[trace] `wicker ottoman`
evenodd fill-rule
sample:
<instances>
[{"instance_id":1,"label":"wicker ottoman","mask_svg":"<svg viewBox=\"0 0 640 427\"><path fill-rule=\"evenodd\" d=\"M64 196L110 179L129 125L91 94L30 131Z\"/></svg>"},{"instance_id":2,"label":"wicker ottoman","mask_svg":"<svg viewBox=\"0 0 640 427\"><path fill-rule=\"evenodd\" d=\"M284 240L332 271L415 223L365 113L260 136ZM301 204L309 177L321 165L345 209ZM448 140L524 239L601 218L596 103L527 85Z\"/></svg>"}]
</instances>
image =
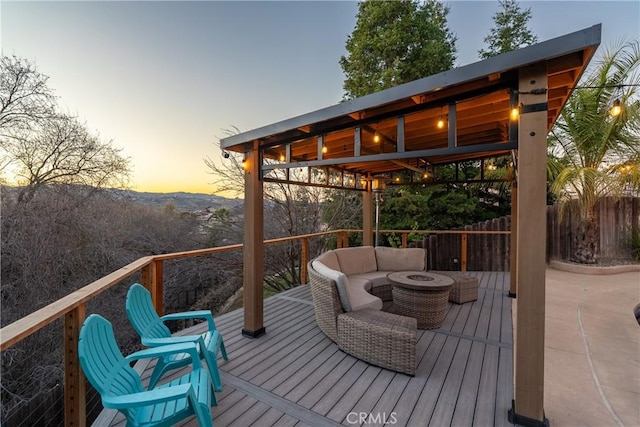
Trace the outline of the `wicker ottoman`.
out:
<instances>
[{"instance_id":1,"label":"wicker ottoman","mask_svg":"<svg viewBox=\"0 0 640 427\"><path fill-rule=\"evenodd\" d=\"M476 277L470 276L463 272L455 271L434 271L434 273L445 275L454 279L454 284L451 289L449 295L449 302L460 304L477 300L478 296L478 281Z\"/></svg>"},{"instance_id":2,"label":"wicker ottoman","mask_svg":"<svg viewBox=\"0 0 640 427\"><path fill-rule=\"evenodd\" d=\"M367 362L385 368L415 376L416 362L416 356L417 328L416 319L371 309L362 309L339 315L337 319L337 331L338 337L337 344L341 350Z\"/></svg>"}]
</instances>

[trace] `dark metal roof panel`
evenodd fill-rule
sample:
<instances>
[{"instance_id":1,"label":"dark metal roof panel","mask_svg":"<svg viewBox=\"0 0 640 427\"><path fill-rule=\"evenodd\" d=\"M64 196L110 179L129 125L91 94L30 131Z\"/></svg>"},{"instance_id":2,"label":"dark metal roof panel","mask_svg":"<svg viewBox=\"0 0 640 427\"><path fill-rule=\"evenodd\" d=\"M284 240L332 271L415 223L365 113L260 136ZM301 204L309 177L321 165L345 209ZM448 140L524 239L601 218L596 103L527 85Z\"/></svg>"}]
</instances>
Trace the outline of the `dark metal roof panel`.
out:
<instances>
[{"instance_id":1,"label":"dark metal roof panel","mask_svg":"<svg viewBox=\"0 0 640 427\"><path fill-rule=\"evenodd\" d=\"M360 111L399 101L416 95L432 92L482 78L495 73L502 73L538 62L544 61L599 45L601 40L601 23L591 27L514 51L505 53L488 59L430 76L362 97L351 100L242 133L221 139L221 148L226 149L252 141L318 123L341 118Z\"/></svg>"}]
</instances>

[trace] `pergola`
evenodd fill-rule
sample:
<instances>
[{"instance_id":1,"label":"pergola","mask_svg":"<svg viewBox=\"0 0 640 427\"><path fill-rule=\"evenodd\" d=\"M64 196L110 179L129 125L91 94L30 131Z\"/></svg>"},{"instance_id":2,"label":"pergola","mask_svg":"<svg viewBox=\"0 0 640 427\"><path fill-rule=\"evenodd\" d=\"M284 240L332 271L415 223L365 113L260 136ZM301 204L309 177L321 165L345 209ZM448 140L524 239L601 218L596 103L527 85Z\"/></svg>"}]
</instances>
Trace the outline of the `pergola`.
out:
<instances>
[{"instance_id":1,"label":"pergola","mask_svg":"<svg viewBox=\"0 0 640 427\"><path fill-rule=\"evenodd\" d=\"M263 213L263 181L280 181L298 184L352 189L363 192L363 244L373 245L373 186L396 175L412 182L433 179L433 166L512 155L515 172L512 185L511 292L516 298L517 316L516 327L514 404L510 414L512 421L526 425L541 425L545 423L543 404L544 369L546 183L547 135L600 43L601 24L586 29L366 96L226 138L221 140L221 149L244 153L245 163L244 240L244 336L257 337L265 333L263 321L264 234Z\"/></svg>"}]
</instances>

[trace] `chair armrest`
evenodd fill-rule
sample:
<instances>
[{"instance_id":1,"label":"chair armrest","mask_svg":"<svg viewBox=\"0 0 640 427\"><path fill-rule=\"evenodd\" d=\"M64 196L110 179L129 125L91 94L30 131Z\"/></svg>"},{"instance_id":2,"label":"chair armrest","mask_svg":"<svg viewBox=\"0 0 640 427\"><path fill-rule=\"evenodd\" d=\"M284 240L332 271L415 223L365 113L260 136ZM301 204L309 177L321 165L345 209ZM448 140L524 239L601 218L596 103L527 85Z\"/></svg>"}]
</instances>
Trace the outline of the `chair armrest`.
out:
<instances>
[{"instance_id":1,"label":"chair armrest","mask_svg":"<svg viewBox=\"0 0 640 427\"><path fill-rule=\"evenodd\" d=\"M161 319L162 321L171 320L198 319L206 319L209 327L209 331L216 330L216 326L211 312L208 310L200 310L196 311L184 312L177 313L173 313L162 316Z\"/></svg>"},{"instance_id":2,"label":"chair armrest","mask_svg":"<svg viewBox=\"0 0 640 427\"><path fill-rule=\"evenodd\" d=\"M152 405L179 399L182 398L187 398L195 403L195 393L190 383L175 386L155 389L147 391L118 396L104 396L102 400L105 408L116 409L124 409L128 408Z\"/></svg>"},{"instance_id":3,"label":"chair armrest","mask_svg":"<svg viewBox=\"0 0 640 427\"><path fill-rule=\"evenodd\" d=\"M168 345L160 345L157 347L150 348L135 352L125 357L128 362L141 359L152 358L179 353L187 353L192 357L193 369L197 369L201 367L200 358L198 352L198 348L194 342L185 343L171 343ZM201 338L199 343L201 346L202 339Z\"/></svg>"},{"instance_id":4,"label":"chair armrest","mask_svg":"<svg viewBox=\"0 0 640 427\"><path fill-rule=\"evenodd\" d=\"M141 338L142 345L149 347L154 347L163 346L171 344L186 343L197 343L199 338L202 338L198 335L188 335L184 336L176 336L161 338Z\"/></svg>"}]
</instances>

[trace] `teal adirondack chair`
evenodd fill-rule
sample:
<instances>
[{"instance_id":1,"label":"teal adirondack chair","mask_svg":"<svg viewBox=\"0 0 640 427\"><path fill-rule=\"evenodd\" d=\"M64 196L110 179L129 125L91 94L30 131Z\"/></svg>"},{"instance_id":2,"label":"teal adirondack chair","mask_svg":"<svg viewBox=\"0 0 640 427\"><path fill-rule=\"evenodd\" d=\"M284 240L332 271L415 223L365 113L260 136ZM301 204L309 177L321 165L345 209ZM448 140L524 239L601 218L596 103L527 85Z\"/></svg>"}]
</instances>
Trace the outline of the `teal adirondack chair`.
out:
<instances>
[{"instance_id":1,"label":"teal adirondack chair","mask_svg":"<svg viewBox=\"0 0 640 427\"><path fill-rule=\"evenodd\" d=\"M117 409L125 415L128 426L170 426L188 417L195 415L200 425L213 427L210 407L217 404L211 380L207 370L202 367L195 344L185 343L143 350L124 357L117 345L111 323L98 314L92 314L85 321L81 329L78 347L80 364L86 377L101 396L104 408ZM192 355L193 369L190 373L153 389L145 390L138 373L130 366L130 362L141 359L160 357L176 353L188 353Z\"/></svg>"},{"instance_id":2,"label":"teal adirondack chair","mask_svg":"<svg viewBox=\"0 0 640 427\"><path fill-rule=\"evenodd\" d=\"M199 350L199 357L205 359L211 375L216 392L222 390L222 385L217 360L218 353L221 352L224 360L228 360L227 354L221 334L217 330L211 311L204 310L170 314L159 317L153 305L149 291L140 284L134 283L129 289L126 301L126 310L128 317L136 332L140 335L142 344L149 347L156 347L171 344L186 342L194 342ZM173 336L163 321L196 318L205 318L208 323L208 331L200 335ZM154 386L164 373L170 370L182 367L191 363L191 355L186 354L172 354L159 359L150 379L150 385Z\"/></svg>"}]
</instances>

